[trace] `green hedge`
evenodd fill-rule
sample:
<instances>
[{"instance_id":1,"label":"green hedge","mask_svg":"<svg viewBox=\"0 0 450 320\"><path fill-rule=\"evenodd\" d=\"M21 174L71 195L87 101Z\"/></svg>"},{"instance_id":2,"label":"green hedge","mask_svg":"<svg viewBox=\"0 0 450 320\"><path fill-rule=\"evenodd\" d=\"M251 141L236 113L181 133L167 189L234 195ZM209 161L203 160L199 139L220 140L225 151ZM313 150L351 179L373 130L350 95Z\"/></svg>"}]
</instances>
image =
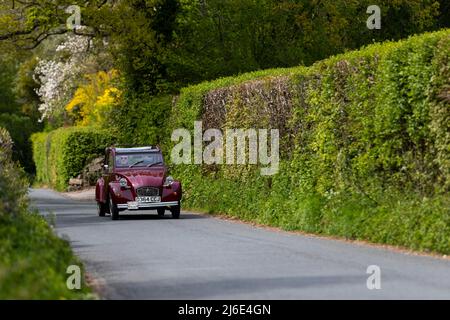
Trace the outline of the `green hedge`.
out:
<instances>
[{"instance_id":1,"label":"green hedge","mask_svg":"<svg viewBox=\"0 0 450 320\"><path fill-rule=\"evenodd\" d=\"M80 174L84 166L91 160L97 156L104 154L105 148L113 143L114 139L112 135L109 131L87 127L68 127L59 129L46 133L37 133L32 135L33 151L33 157L36 167L36 182L42 184L61 190L66 189L70 178L73 178Z\"/></svg>"},{"instance_id":2,"label":"green hedge","mask_svg":"<svg viewBox=\"0 0 450 320\"><path fill-rule=\"evenodd\" d=\"M79 265L83 270L83 265L73 253L68 242L57 237L52 230L45 219L36 212L29 212L25 210L15 217L10 216L0 217L0 299L93 299L90 288L83 281L81 290L69 290L66 286L67 275L66 270L69 265Z\"/></svg>"},{"instance_id":3,"label":"green hedge","mask_svg":"<svg viewBox=\"0 0 450 320\"><path fill-rule=\"evenodd\" d=\"M140 95L126 94L121 106L112 110L110 117L110 128L120 140L119 142L127 145L131 144L144 146L145 145L156 145L168 134L165 130L167 121L170 117L172 102L172 96L169 95L159 96Z\"/></svg>"},{"instance_id":4,"label":"green hedge","mask_svg":"<svg viewBox=\"0 0 450 320\"><path fill-rule=\"evenodd\" d=\"M449 96L450 80L449 66L450 46L450 29L412 37L404 41L376 44L319 62L308 68L301 67L252 73L205 83L183 89L172 110L169 128L192 128L194 120L203 120L203 128L279 128L281 137L281 163L279 173L273 176L261 176L256 167L216 165L211 166L180 165L174 166L175 174L183 181L185 190L184 205L211 212L219 212L292 230L298 230L410 247L414 249L450 253L450 100ZM165 140L165 149L170 150L174 143Z\"/></svg>"},{"instance_id":5,"label":"green hedge","mask_svg":"<svg viewBox=\"0 0 450 320\"><path fill-rule=\"evenodd\" d=\"M79 299L90 298L90 288L83 283L82 289L73 291L67 289L66 284L67 275L66 270L68 266L73 265L83 266L73 254L68 243L56 236L43 217L36 212L29 211L28 200L26 196L28 185L24 171L12 161L12 141L7 131L0 127L0 299Z\"/></svg>"},{"instance_id":6,"label":"green hedge","mask_svg":"<svg viewBox=\"0 0 450 320\"><path fill-rule=\"evenodd\" d=\"M13 159L20 162L20 163L27 173L33 174L34 170L34 164L32 158L32 149L30 139L31 133L38 131L40 125L36 123L33 123L32 119L28 117L15 114L5 113L0 113L0 126L8 130L14 142L13 155Z\"/></svg>"}]
</instances>

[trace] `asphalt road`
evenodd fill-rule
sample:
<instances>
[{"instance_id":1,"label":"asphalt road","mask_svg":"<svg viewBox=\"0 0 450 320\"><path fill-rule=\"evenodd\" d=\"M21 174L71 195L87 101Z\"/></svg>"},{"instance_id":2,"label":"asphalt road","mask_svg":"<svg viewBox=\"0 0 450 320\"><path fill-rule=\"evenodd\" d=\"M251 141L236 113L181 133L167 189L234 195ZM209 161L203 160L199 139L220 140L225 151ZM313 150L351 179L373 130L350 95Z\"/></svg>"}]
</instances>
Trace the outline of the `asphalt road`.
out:
<instances>
[{"instance_id":1,"label":"asphalt road","mask_svg":"<svg viewBox=\"0 0 450 320\"><path fill-rule=\"evenodd\" d=\"M181 219L159 218L155 215L126 215L118 221L96 216L96 207L94 202L70 200L53 191L39 189L29 191L34 205L44 214L51 212L56 215L56 230L60 236L68 236L75 253L85 262L88 272L104 283L104 297L110 299L450 299L450 261L438 258L409 255L384 249L269 230L182 211ZM381 271L381 289L368 290L366 282L369 276L366 272L369 265L378 265Z\"/></svg>"}]
</instances>

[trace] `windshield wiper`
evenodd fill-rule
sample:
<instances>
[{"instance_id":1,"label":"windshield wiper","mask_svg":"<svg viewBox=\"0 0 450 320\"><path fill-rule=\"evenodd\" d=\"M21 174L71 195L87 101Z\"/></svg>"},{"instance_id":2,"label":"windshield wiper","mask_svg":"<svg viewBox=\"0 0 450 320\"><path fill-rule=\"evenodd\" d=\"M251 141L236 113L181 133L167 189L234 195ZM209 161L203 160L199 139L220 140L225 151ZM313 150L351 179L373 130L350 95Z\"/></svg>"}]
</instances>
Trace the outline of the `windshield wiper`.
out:
<instances>
[{"instance_id":1,"label":"windshield wiper","mask_svg":"<svg viewBox=\"0 0 450 320\"><path fill-rule=\"evenodd\" d=\"M140 163L144 162L144 160L140 160L136 162L129 166L129 168L130 168Z\"/></svg>"},{"instance_id":2,"label":"windshield wiper","mask_svg":"<svg viewBox=\"0 0 450 320\"><path fill-rule=\"evenodd\" d=\"M163 162L154 162L156 163L152 163L148 165L147 166L147 167L151 167L151 166L159 164L163 164Z\"/></svg>"}]
</instances>

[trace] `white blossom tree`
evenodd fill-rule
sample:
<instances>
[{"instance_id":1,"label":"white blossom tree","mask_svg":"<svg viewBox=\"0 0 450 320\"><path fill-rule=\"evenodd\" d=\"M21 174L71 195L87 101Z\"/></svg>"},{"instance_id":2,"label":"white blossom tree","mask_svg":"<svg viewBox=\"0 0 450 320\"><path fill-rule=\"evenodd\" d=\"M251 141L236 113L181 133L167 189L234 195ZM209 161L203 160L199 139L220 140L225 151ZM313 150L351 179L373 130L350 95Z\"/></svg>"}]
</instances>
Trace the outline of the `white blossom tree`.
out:
<instances>
[{"instance_id":1,"label":"white blossom tree","mask_svg":"<svg viewBox=\"0 0 450 320\"><path fill-rule=\"evenodd\" d=\"M88 37L70 34L66 36L64 41L56 47L56 53L54 59L45 59L39 61L35 70L34 75L35 80L40 83L40 87L36 91L42 102L39 107L42 116L41 121L45 119L50 119L55 115L61 113L64 109L64 107L71 98L74 91L88 68L88 63L92 42Z\"/></svg>"}]
</instances>

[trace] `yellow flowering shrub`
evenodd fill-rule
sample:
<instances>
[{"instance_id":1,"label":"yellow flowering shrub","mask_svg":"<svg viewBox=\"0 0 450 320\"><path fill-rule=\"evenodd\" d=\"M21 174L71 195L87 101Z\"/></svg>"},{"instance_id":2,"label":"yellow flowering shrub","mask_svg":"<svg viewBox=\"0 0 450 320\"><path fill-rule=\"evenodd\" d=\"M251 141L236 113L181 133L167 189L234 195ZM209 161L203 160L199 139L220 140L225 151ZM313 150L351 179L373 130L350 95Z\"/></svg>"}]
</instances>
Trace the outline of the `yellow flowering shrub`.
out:
<instances>
[{"instance_id":1,"label":"yellow flowering shrub","mask_svg":"<svg viewBox=\"0 0 450 320\"><path fill-rule=\"evenodd\" d=\"M107 72L101 71L86 76L86 83L78 87L73 97L65 107L66 111L73 117L75 118L76 124L81 126L98 125L104 124L112 108L117 105L121 97L121 91L115 87L115 83L117 82L118 74L117 70L113 69Z\"/></svg>"}]
</instances>

